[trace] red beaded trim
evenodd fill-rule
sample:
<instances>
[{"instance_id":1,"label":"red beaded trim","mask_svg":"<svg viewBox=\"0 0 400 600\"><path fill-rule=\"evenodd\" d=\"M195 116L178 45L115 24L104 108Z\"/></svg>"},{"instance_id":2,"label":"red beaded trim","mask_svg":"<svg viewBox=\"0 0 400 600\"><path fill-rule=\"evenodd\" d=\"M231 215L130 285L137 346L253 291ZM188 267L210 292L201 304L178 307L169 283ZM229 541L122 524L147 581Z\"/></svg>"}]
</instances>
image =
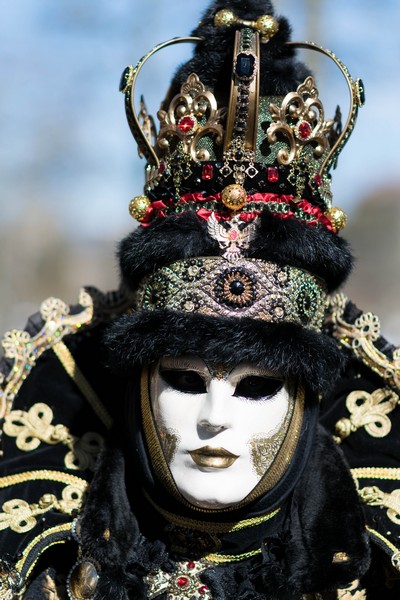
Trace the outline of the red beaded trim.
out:
<instances>
[{"instance_id":1,"label":"red beaded trim","mask_svg":"<svg viewBox=\"0 0 400 600\"><path fill-rule=\"evenodd\" d=\"M256 193L247 197L247 203L248 210L238 215L242 221L252 221L263 211L263 204L267 205L272 213L283 219L294 218L312 225L322 225L327 229L334 232L334 228L330 220L320 208L314 206L305 199L295 202L295 197L291 195L283 195L268 193ZM221 193L205 197L200 193L187 193L181 197L177 204L172 198L164 201L160 200L153 201L148 208L140 225L147 226L156 218L165 218L171 214L179 214L188 210L191 204L199 217L207 221L213 212L218 220L228 220L232 219L232 214L225 212L221 199Z\"/></svg>"}]
</instances>

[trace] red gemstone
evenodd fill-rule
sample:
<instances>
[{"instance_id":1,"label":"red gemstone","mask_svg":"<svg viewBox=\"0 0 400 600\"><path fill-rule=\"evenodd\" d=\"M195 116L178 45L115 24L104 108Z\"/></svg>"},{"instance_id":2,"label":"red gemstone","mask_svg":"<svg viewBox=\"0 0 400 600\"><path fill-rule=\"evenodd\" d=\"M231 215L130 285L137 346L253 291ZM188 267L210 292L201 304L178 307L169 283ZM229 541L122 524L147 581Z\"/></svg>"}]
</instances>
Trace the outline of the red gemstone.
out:
<instances>
[{"instance_id":1,"label":"red gemstone","mask_svg":"<svg viewBox=\"0 0 400 600\"><path fill-rule=\"evenodd\" d=\"M298 127L298 129L300 137L304 140L310 137L312 130L311 125L307 122L303 121Z\"/></svg>"},{"instance_id":2,"label":"red gemstone","mask_svg":"<svg viewBox=\"0 0 400 600\"><path fill-rule=\"evenodd\" d=\"M321 186L322 182L322 178L320 174L318 173L316 173L313 178L317 186Z\"/></svg>"},{"instance_id":3,"label":"red gemstone","mask_svg":"<svg viewBox=\"0 0 400 600\"><path fill-rule=\"evenodd\" d=\"M177 585L181 588L185 588L189 584L189 580L187 577L181 576L176 581Z\"/></svg>"},{"instance_id":4,"label":"red gemstone","mask_svg":"<svg viewBox=\"0 0 400 600\"><path fill-rule=\"evenodd\" d=\"M230 241L236 241L238 238L238 232L235 230L231 230L229 233L229 237Z\"/></svg>"},{"instance_id":5,"label":"red gemstone","mask_svg":"<svg viewBox=\"0 0 400 600\"><path fill-rule=\"evenodd\" d=\"M186 116L179 120L178 127L183 133L188 133L192 132L195 126L196 122L193 117L188 116Z\"/></svg>"},{"instance_id":6,"label":"red gemstone","mask_svg":"<svg viewBox=\"0 0 400 600\"><path fill-rule=\"evenodd\" d=\"M205 164L204 166L203 164L202 175L202 179L205 180L211 180L213 176L213 166L209 164Z\"/></svg>"},{"instance_id":7,"label":"red gemstone","mask_svg":"<svg viewBox=\"0 0 400 600\"><path fill-rule=\"evenodd\" d=\"M195 567L195 562L191 561L189 561L187 566L188 566L189 569L194 569Z\"/></svg>"},{"instance_id":8,"label":"red gemstone","mask_svg":"<svg viewBox=\"0 0 400 600\"><path fill-rule=\"evenodd\" d=\"M273 183L278 181L279 179L279 172L277 167L268 167L267 176L269 182Z\"/></svg>"},{"instance_id":9,"label":"red gemstone","mask_svg":"<svg viewBox=\"0 0 400 600\"><path fill-rule=\"evenodd\" d=\"M166 163L163 161L161 161L159 165L159 167L158 171L160 175L163 174L166 168Z\"/></svg>"},{"instance_id":10,"label":"red gemstone","mask_svg":"<svg viewBox=\"0 0 400 600\"><path fill-rule=\"evenodd\" d=\"M200 587L199 590L198 590L201 595L205 595L209 590L208 586L204 585Z\"/></svg>"}]
</instances>

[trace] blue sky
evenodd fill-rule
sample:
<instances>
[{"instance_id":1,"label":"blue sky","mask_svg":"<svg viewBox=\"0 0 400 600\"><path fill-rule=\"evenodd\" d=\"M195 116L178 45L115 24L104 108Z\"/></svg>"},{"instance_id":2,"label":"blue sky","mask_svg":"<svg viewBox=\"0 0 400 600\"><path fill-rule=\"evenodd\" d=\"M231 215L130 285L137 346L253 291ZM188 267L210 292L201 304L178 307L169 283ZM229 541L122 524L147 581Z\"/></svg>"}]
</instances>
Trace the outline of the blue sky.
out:
<instances>
[{"instance_id":1,"label":"blue sky","mask_svg":"<svg viewBox=\"0 0 400 600\"><path fill-rule=\"evenodd\" d=\"M117 93L120 74L126 65L133 63L157 43L178 35L187 35L198 20L205 5L204 1L122 0L0 0L1 93L0 98L0 176L2 183L0 194L1 225L14 228L20 219L25 219L33 197L40 211L45 208L56 215L62 228L73 236L101 238L106 235L118 238L133 226L127 212L129 199L142 191L144 162L139 160L132 137L125 121L122 95ZM384 4L369 0L307 0L281 0L275 4L278 12L289 17L293 25L293 38L302 40L313 35L313 40L333 50L347 65L353 77L362 76L367 90L367 105L360 112L358 126L342 156L334 180L335 203L351 212L364 196L386 182L400 183L397 149L400 128L397 107L400 89L400 77L397 66L400 53L398 26L400 22L400 3L396 0L385 0ZM139 86L154 113L166 90L172 68L186 57L169 50L162 61L155 59L141 79ZM322 63L318 65L321 98L333 114L336 104L346 105L345 87L338 78L328 82L332 70L326 71ZM319 26L316 30L310 7L318 18Z\"/></svg>"}]
</instances>

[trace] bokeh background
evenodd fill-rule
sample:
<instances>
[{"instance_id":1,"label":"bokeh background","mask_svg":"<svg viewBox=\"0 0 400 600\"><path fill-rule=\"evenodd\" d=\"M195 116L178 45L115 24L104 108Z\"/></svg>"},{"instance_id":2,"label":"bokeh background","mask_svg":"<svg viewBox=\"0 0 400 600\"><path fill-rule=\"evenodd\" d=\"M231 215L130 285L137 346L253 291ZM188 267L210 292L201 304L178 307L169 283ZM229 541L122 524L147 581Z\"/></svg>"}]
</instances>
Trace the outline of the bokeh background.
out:
<instances>
[{"instance_id":1,"label":"bokeh background","mask_svg":"<svg viewBox=\"0 0 400 600\"><path fill-rule=\"evenodd\" d=\"M105 290L118 286L118 275L115 257L116 243L135 226L127 211L130 198L142 192L144 163L139 158L125 119L122 96L118 92L119 76L126 65L133 64L158 42L192 31L206 5L204 0L57 0L0 0L0 319L0 331L22 327L28 315L37 310L40 302L50 294L75 303L80 286L91 283ZM277 12L291 17L294 40L312 40L334 51L347 65L352 75L364 79L368 104L360 111L358 125L339 162L333 185L335 203L347 211L350 223L343 234L351 241L356 257L356 271L344 290L362 308L379 314L385 335L396 344L400 343L400 278L400 169L399 156L400 122L399 115L400 1L351 0L275 0ZM143 93L150 111L155 114L172 72L191 53L180 46L153 60L140 78L139 93ZM344 114L348 107L345 82L324 59L305 57L315 72L329 118L339 103Z\"/></svg>"}]
</instances>

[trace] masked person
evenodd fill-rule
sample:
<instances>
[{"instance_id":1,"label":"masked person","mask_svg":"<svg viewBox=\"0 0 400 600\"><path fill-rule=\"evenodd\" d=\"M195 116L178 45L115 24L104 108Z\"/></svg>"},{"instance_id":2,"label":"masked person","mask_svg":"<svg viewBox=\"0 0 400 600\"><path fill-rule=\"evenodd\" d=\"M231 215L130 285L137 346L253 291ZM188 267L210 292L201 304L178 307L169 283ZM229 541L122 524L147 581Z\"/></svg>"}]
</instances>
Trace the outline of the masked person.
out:
<instances>
[{"instance_id":1,"label":"masked person","mask_svg":"<svg viewBox=\"0 0 400 600\"><path fill-rule=\"evenodd\" d=\"M399 416L399 351L381 339L377 317L361 312L337 291L351 270L351 253L338 232L346 225L344 212L331 206L330 171L354 127L358 110L364 101L364 89L335 55L311 44L292 44L287 19L276 17L270 1L217 1L207 11L192 37L172 40L169 44L195 43L194 57L179 69L159 112L158 131L143 102L137 115L134 95L136 79L146 61L166 43L123 72L121 83L130 127L147 162L145 195L133 198L129 210L141 225L120 244L121 290L107 295L85 288L74 308L50 297L24 331L12 331L4 337L5 359L2 366L3 464L1 513L2 549L0 598L141 599L290 600L326 598L397 598L399 593L399 440L396 426ZM326 119L314 78L295 56L296 47L306 47L333 60L349 86L350 110L346 122Z\"/></svg>"}]
</instances>

